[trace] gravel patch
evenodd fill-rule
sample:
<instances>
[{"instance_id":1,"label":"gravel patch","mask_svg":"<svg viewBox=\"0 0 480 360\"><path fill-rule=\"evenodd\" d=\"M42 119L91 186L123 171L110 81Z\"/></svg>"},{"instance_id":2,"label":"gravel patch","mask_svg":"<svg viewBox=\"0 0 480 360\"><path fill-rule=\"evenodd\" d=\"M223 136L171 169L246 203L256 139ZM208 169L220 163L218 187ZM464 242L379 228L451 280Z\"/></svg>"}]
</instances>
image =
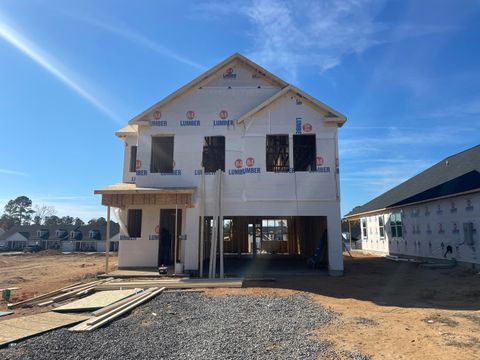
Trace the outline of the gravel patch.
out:
<instances>
[{"instance_id":1,"label":"gravel patch","mask_svg":"<svg viewBox=\"0 0 480 360\"><path fill-rule=\"evenodd\" d=\"M8 360L19 359L51 360L60 359L250 359L317 359L327 355L332 348L331 343L320 341L313 331L335 319L335 314L305 297L297 295L284 297L266 296L241 296L210 297L200 293L163 293L148 303L136 309L134 313L120 319L103 328L87 333L74 333L61 329L39 336L18 344L16 347L0 351L0 358ZM358 354L352 354L352 358L359 359Z\"/></svg>"}]
</instances>

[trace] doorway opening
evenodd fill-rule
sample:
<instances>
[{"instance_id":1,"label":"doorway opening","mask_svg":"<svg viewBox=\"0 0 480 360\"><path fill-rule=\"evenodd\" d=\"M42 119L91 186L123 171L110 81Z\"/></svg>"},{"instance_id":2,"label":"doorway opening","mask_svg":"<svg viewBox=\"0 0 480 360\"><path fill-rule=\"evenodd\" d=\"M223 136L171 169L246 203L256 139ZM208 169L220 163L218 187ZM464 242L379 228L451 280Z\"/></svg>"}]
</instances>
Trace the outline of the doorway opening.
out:
<instances>
[{"instance_id":1,"label":"doorway opening","mask_svg":"<svg viewBox=\"0 0 480 360\"><path fill-rule=\"evenodd\" d=\"M180 241L175 241L175 224L177 221L177 235L182 234L182 210L168 209L160 209L159 230L159 236L158 259L157 264L158 266L165 265L165 266L172 265L175 254L177 254L177 263L180 259ZM175 220L176 212L178 215L178 221ZM177 246L177 248L175 252L175 242Z\"/></svg>"}]
</instances>

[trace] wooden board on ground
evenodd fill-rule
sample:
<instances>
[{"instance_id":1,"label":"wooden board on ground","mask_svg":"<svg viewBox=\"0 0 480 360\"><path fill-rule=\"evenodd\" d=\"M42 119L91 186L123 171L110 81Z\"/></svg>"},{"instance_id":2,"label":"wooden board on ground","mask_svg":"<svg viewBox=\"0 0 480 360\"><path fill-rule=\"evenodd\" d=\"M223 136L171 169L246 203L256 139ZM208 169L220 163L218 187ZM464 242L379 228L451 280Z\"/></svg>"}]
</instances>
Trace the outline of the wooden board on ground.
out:
<instances>
[{"instance_id":1,"label":"wooden board on ground","mask_svg":"<svg viewBox=\"0 0 480 360\"><path fill-rule=\"evenodd\" d=\"M0 311L0 317L12 314L14 313L11 311Z\"/></svg>"},{"instance_id":2,"label":"wooden board on ground","mask_svg":"<svg viewBox=\"0 0 480 360\"><path fill-rule=\"evenodd\" d=\"M16 341L69 325L75 324L83 321L89 318L88 316L67 314L60 314L52 312L44 313L26 316L0 321L0 347Z\"/></svg>"},{"instance_id":3,"label":"wooden board on ground","mask_svg":"<svg viewBox=\"0 0 480 360\"><path fill-rule=\"evenodd\" d=\"M101 291L94 294L78 300L69 303L53 309L53 311L58 312L72 312L91 311L96 310L114 303L135 294L139 290L133 289L126 290L121 290Z\"/></svg>"},{"instance_id":4,"label":"wooden board on ground","mask_svg":"<svg viewBox=\"0 0 480 360\"><path fill-rule=\"evenodd\" d=\"M202 288L214 288L218 287L231 288L241 288L243 285L243 279L190 279L186 280L179 280L175 281L171 280L167 281L161 280L148 280L126 281L118 281L100 284L95 287L96 290L132 289L137 288L164 287L168 289L179 289Z\"/></svg>"}]
</instances>

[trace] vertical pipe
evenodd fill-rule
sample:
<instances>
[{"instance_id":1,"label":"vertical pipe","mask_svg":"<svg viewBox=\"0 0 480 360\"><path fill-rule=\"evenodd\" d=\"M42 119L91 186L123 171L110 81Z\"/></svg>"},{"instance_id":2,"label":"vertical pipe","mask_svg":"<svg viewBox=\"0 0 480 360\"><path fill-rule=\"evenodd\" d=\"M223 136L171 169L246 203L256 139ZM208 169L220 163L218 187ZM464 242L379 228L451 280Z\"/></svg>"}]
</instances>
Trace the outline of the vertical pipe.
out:
<instances>
[{"instance_id":1,"label":"vertical pipe","mask_svg":"<svg viewBox=\"0 0 480 360\"><path fill-rule=\"evenodd\" d=\"M204 221L205 211L205 169L202 165L201 189L200 208L200 240L199 263L199 276L203 278L203 272L204 252L204 225L205 219Z\"/></svg>"},{"instance_id":2,"label":"vertical pipe","mask_svg":"<svg viewBox=\"0 0 480 360\"><path fill-rule=\"evenodd\" d=\"M176 202L175 211L175 228L174 235L175 233L174 248L174 275L176 275L177 256L178 256L177 252L178 240L178 205Z\"/></svg>"},{"instance_id":3,"label":"vertical pipe","mask_svg":"<svg viewBox=\"0 0 480 360\"><path fill-rule=\"evenodd\" d=\"M110 237L110 206L107 206L107 219L105 245L106 262L105 263L105 273L108 274L109 270L109 257Z\"/></svg>"},{"instance_id":4,"label":"vertical pipe","mask_svg":"<svg viewBox=\"0 0 480 360\"><path fill-rule=\"evenodd\" d=\"M352 239L351 224L350 220L347 220L348 222L349 235L350 247L350 251L352 251Z\"/></svg>"},{"instance_id":5,"label":"vertical pipe","mask_svg":"<svg viewBox=\"0 0 480 360\"><path fill-rule=\"evenodd\" d=\"M220 247L219 251L220 255L220 273L219 277L224 279L224 232L223 209L222 205L223 199L223 173L220 169L219 176L219 247Z\"/></svg>"}]
</instances>

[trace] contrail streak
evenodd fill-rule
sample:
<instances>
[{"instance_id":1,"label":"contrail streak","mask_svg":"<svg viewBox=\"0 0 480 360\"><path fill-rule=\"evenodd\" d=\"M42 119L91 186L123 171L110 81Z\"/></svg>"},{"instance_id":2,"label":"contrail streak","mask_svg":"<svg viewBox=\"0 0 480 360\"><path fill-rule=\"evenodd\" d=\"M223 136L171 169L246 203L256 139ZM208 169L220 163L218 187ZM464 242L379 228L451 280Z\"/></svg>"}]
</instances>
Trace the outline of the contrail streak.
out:
<instances>
[{"instance_id":1,"label":"contrail streak","mask_svg":"<svg viewBox=\"0 0 480 360\"><path fill-rule=\"evenodd\" d=\"M49 61L42 51L31 44L15 31L0 20L0 39L1 37L50 73L99 110L111 118L119 123L122 123L114 113L98 99L75 81L63 71L53 64L53 61Z\"/></svg>"}]
</instances>

